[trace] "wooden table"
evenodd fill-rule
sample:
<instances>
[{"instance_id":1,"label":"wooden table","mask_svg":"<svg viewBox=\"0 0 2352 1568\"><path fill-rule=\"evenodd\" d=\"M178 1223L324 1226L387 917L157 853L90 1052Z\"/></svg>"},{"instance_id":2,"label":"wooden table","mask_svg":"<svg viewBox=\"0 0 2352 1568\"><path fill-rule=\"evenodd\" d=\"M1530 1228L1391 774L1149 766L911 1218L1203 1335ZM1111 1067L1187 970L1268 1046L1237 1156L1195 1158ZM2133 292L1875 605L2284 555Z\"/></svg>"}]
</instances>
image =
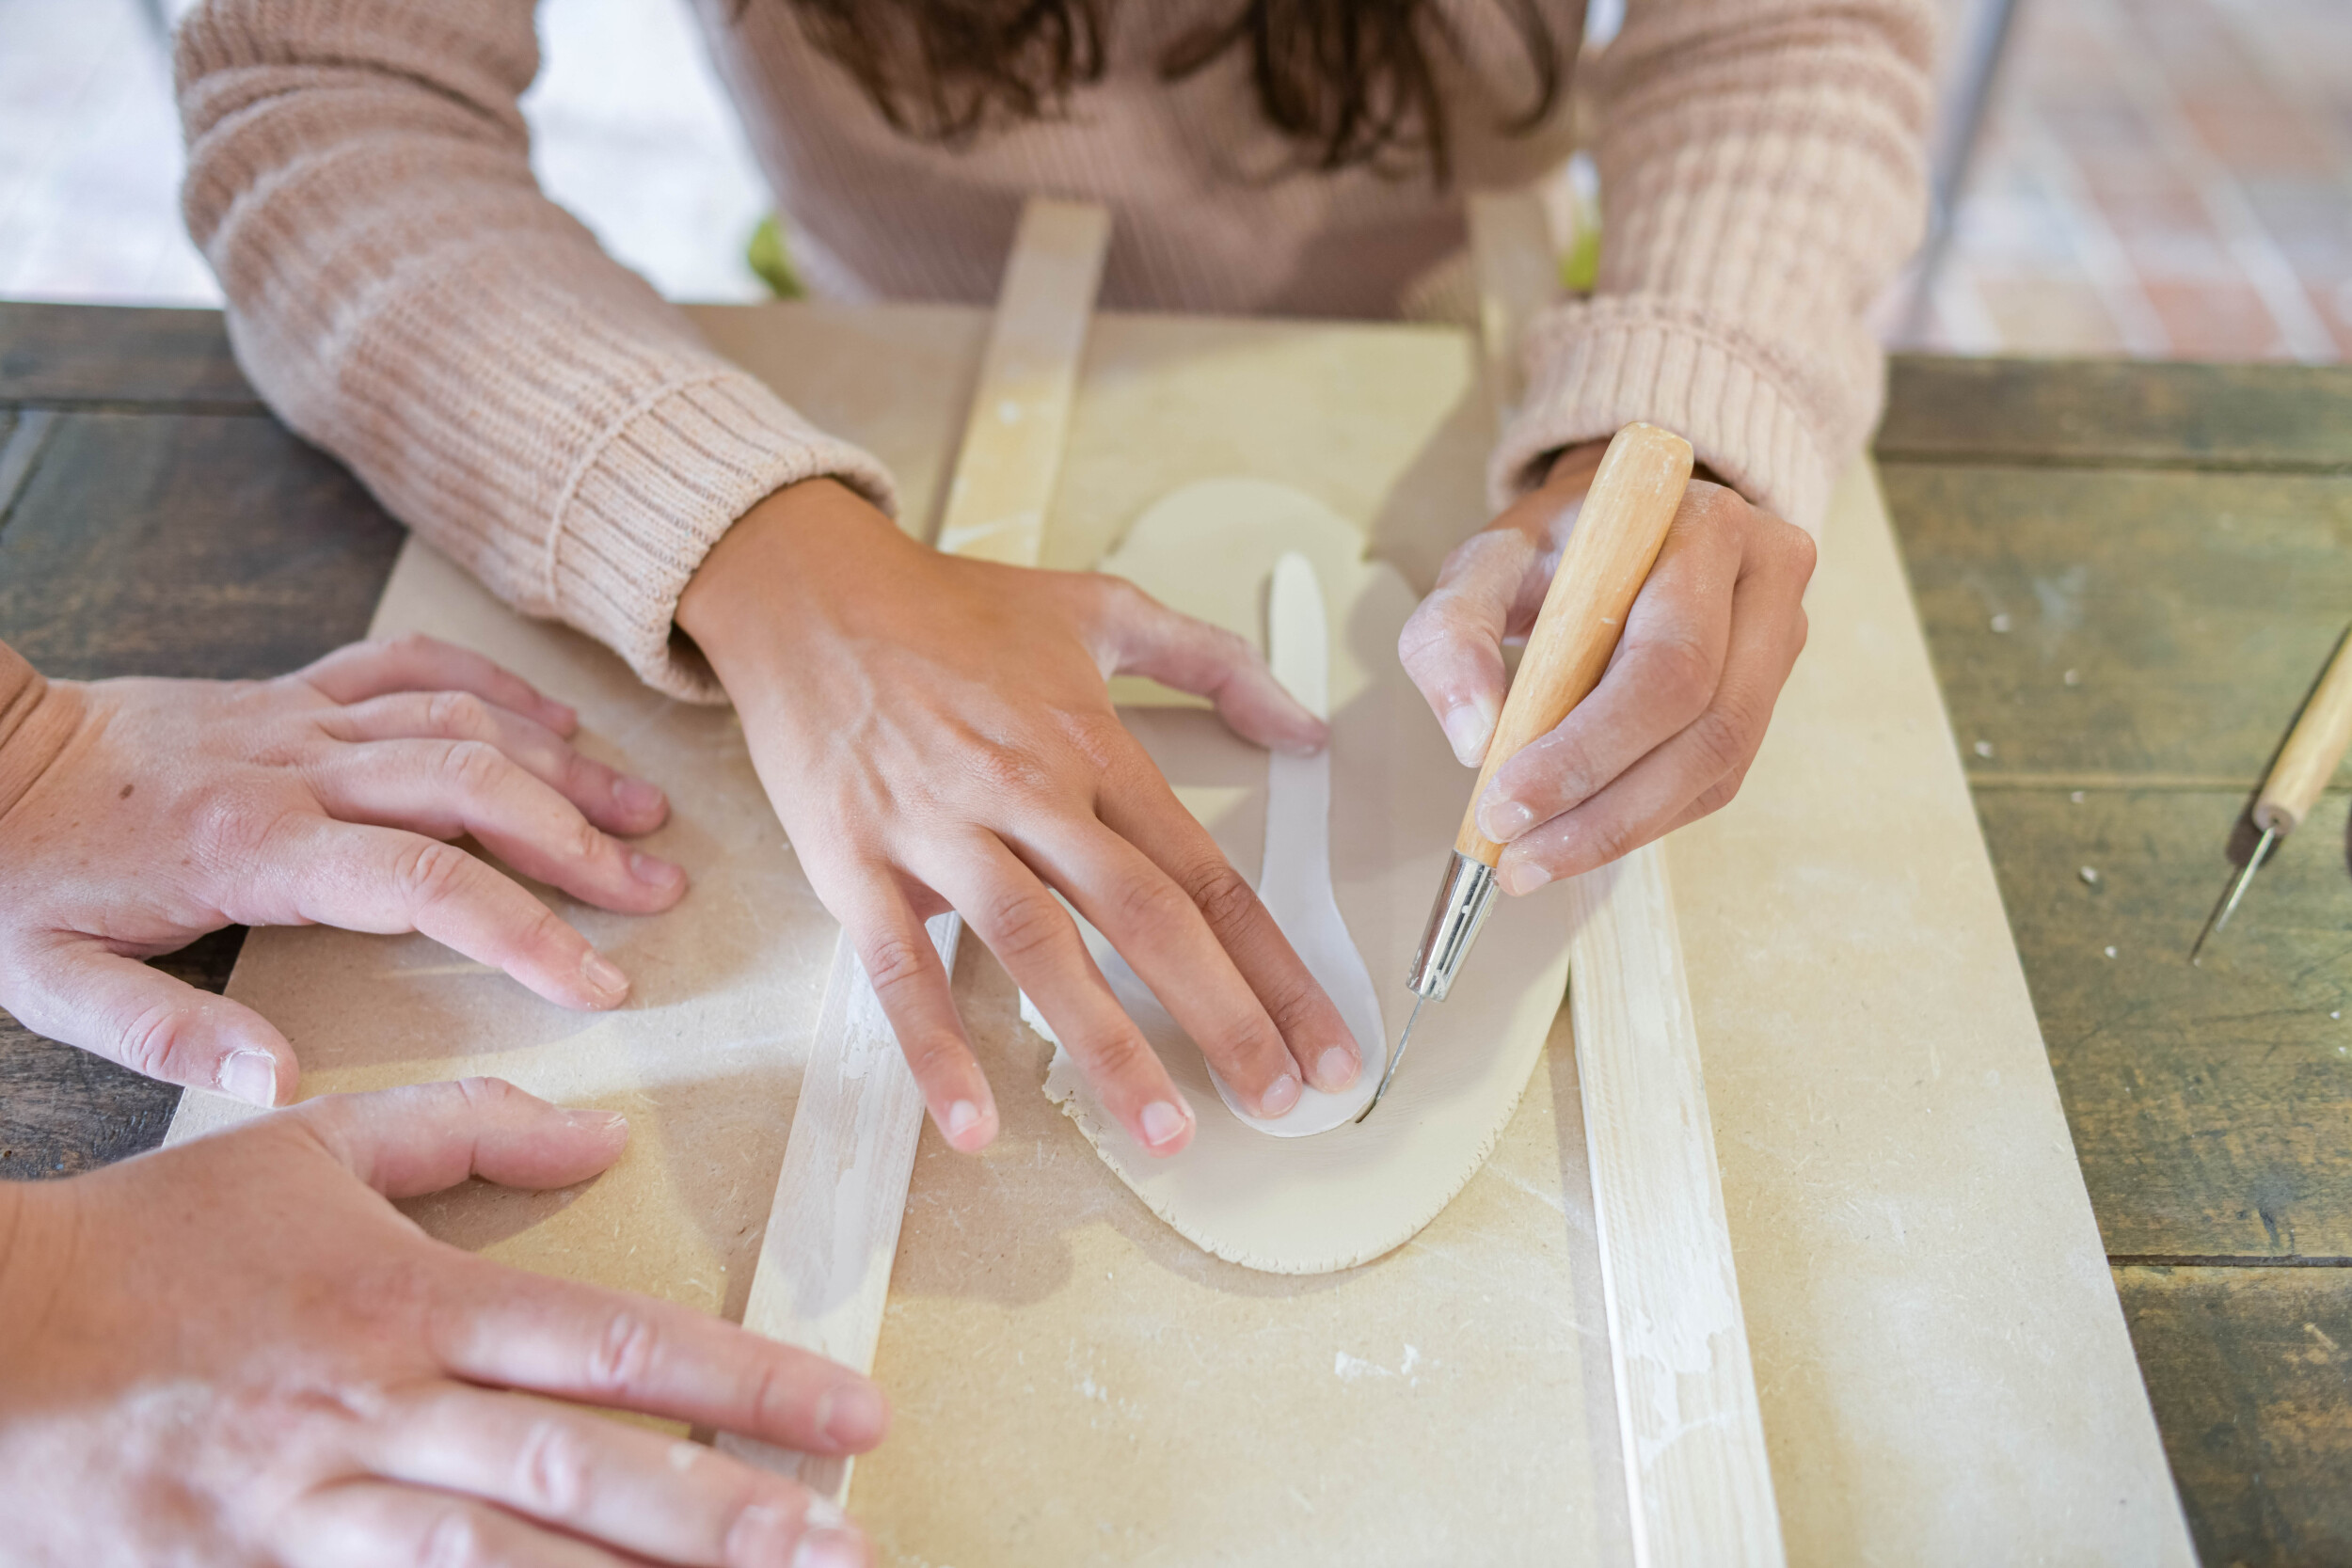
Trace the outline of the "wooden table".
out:
<instances>
[{"instance_id":1,"label":"wooden table","mask_svg":"<svg viewBox=\"0 0 2352 1568\"><path fill-rule=\"evenodd\" d=\"M2182 958L2248 836L2243 816L2255 781L2352 606L2352 371L1899 360L1879 457L1956 727L1972 758L1977 797L2112 1263L2201 1552L2212 1561L2332 1561L2352 1554L2352 1024L2344 1011L2352 907L2337 794L2274 864L2201 972ZM233 369L215 313L0 305L0 634L53 674L270 675L361 634L401 533L341 468L284 433ZM153 1146L177 1093L29 1034L0 1014L0 1176L67 1175ZM203 985L224 982L240 937L226 931L162 962Z\"/></svg>"}]
</instances>

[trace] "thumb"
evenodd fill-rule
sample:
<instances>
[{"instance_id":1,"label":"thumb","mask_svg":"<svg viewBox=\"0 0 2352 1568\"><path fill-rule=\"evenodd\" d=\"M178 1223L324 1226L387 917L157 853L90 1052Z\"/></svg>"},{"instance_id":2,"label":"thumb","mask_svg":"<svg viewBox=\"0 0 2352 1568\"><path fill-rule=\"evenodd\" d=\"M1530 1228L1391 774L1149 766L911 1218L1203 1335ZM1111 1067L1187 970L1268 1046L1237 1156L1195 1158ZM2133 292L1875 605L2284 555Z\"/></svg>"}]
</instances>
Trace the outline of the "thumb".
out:
<instances>
[{"instance_id":1,"label":"thumb","mask_svg":"<svg viewBox=\"0 0 2352 1568\"><path fill-rule=\"evenodd\" d=\"M582 1181L616 1161L627 1141L627 1120L616 1113L560 1108L499 1078L474 1077L311 1100L287 1114L307 1123L329 1151L359 1179L388 1197L399 1198L440 1191L473 1177L514 1187L541 1191Z\"/></svg>"},{"instance_id":2,"label":"thumb","mask_svg":"<svg viewBox=\"0 0 2352 1568\"><path fill-rule=\"evenodd\" d=\"M1518 527L1495 526L1470 537L1447 557L1436 587L1409 617L1398 639L1399 659L1438 719L1458 760L1467 767L1482 762L1499 717L1507 685L1502 643L1514 620L1514 610L1540 554L1535 542Z\"/></svg>"},{"instance_id":3,"label":"thumb","mask_svg":"<svg viewBox=\"0 0 2352 1568\"><path fill-rule=\"evenodd\" d=\"M1240 736L1261 746L1297 754L1311 754L1328 741L1327 725L1289 693L1251 642L1232 633L1167 608L1150 595L1122 583L1132 599L1120 607L1111 628L1116 673L1144 675L1173 689L1210 698L1226 723Z\"/></svg>"},{"instance_id":4,"label":"thumb","mask_svg":"<svg viewBox=\"0 0 2352 1568\"><path fill-rule=\"evenodd\" d=\"M272 1024L241 1003L204 991L152 967L86 941L57 948L31 970L37 990L15 1009L23 1022L41 1033L111 1059L153 1079L221 1092L265 1108L289 1101L300 1078L294 1049Z\"/></svg>"}]
</instances>

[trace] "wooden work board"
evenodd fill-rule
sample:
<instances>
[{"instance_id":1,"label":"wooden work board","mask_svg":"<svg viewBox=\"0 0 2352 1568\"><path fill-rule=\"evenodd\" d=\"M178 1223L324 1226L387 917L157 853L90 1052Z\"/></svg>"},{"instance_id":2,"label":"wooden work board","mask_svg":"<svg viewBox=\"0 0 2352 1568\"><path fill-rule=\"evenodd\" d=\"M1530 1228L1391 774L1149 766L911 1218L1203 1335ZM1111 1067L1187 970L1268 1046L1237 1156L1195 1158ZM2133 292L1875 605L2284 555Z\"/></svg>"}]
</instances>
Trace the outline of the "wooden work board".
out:
<instances>
[{"instance_id":1,"label":"wooden work board","mask_svg":"<svg viewBox=\"0 0 2352 1568\"><path fill-rule=\"evenodd\" d=\"M1911 603L1868 473L1841 487L1811 599L1813 640L1740 801L1669 845L1733 1240L1789 1557L1796 1562L2192 1560ZM1047 1051L1019 1025L1012 986L973 943L957 969L958 1000L998 1090L1005 1134L977 1160L922 1141L876 1371L898 1405L892 1440L858 1468L851 1504L894 1561L1620 1561L1626 1532L1571 1045L1562 1025L1489 1165L1426 1231L1391 1257L1340 1275L1276 1279L1212 1260L1153 1220L1036 1091ZM678 816L655 841L697 878L678 912L642 922L566 908L640 979L630 1009L593 1020L549 1007L426 942L311 930L254 932L230 988L284 1025L304 1055L306 1093L483 1070L631 1114L632 1149L607 1177L564 1195L461 1194L415 1206L428 1226L493 1256L740 1314L833 937L755 789L730 717L663 702L584 640L508 616L441 559L412 544L387 592L383 619L469 640L580 705L589 746L669 787ZM1189 479L1240 473L1289 483L1365 525L1370 547L1425 587L1448 546L1484 517L1479 480L1492 434L1471 336L1453 329L1103 315L1095 321L1044 553L1047 565L1090 565L1148 504ZM911 527L932 516L987 328L980 309L793 306L698 312L714 342L895 468ZM174 1136L216 1124L224 1104L191 1095Z\"/></svg>"}]
</instances>

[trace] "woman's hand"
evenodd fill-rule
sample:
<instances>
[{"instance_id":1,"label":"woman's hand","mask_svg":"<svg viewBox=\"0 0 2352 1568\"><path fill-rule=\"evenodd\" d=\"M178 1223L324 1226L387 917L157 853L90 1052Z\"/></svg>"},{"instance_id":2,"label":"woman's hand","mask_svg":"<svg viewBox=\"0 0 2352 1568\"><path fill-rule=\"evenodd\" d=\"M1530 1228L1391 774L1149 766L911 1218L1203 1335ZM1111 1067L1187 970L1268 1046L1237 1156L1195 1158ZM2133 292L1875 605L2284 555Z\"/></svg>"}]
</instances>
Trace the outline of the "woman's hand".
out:
<instances>
[{"instance_id":1,"label":"woman's hand","mask_svg":"<svg viewBox=\"0 0 2352 1568\"><path fill-rule=\"evenodd\" d=\"M469 832L516 869L604 908L644 913L671 907L685 889L681 869L607 836L649 832L668 814L661 791L582 756L566 742L576 716L487 659L425 637L348 646L291 675L262 683L140 680L50 683L40 730L66 739L0 820L0 1003L29 1027L166 1081L215 1088L264 1106L290 1099L299 1075L293 1047L259 1014L135 961L227 925L323 924L373 932L421 931L567 1006L611 1008L627 997L628 979L532 894L446 841Z\"/></svg>"},{"instance_id":2,"label":"woman's hand","mask_svg":"<svg viewBox=\"0 0 2352 1568\"><path fill-rule=\"evenodd\" d=\"M1803 594L1816 561L1812 538L1719 484L1693 479L1601 683L1554 731L1534 740L1499 769L1479 802L1479 829L1506 847L1497 868L1500 886L1518 895L1601 865L1729 802L1759 748L1776 698L1806 638ZM1435 588L1403 629L1399 654L1466 767L1482 763L1506 692L1502 640L1529 632L1606 444L1593 443L1562 452L1543 484L1448 556Z\"/></svg>"},{"instance_id":3,"label":"woman's hand","mask_svg":"<svg viewBox=\"0 0 2352 1568\"><path fill-rule=\"evenodd\" d=\"M558 1109L498 1080L477 1079L313 1101L232 1131L63 1181L0 1183L0 1511L13 1552L41 1562L315 1565L644 1562L851 1568L868 1554L838 1512L790 1481L697 1445L588 1413L579 1402L667 1417L819 1454L869 1449L888 1422L882 1397L854 1372L678 1306L508 1269L428 1238L388 1201L481 1179L538 1190L586 1180L620 1155L628 1131L618 1115Z\"/></svg>"},{"instance_id":4,"label":"woman's hand","mask_svg":"<svg viewBox=\"0 0 2352 1568\"><path fill-rule=\"evenodd\" d=\"M1234 730L1259 744L1309 752L1325 742L1326 727L1289 697L1246 641L1168 610L1119 579L956 560L917 545L846 487L819 479L781 490L739 521L710 554L680 600L677 622L707 654L741 716L759 774L818 895L843 922L942 1131L959 1149L978 1149L995 1134L996 1114L922 920L956 909L1043 1012L1119 1120L1147 1150L1174 1153L1193 1131L1185 1102L1091 960L1057 892L1114 943L1223 1076L1266 1116L1288 1111L1305 1080L1333 1089L1355 1079L1359 1056L1345 1025L1249 887L1120 722L1105 689L1108 673L1131 671L1211 698Z\"/></svg>"}]
</instances>

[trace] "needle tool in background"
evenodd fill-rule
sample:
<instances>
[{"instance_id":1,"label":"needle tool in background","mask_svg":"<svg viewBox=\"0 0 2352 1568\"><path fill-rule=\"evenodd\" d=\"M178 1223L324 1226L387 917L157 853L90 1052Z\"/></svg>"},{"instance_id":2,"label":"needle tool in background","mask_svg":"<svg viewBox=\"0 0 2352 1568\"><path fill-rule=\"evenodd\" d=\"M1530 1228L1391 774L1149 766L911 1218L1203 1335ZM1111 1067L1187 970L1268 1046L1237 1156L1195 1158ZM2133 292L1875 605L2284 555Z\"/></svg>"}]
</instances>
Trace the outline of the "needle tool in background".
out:
<instances>
[{"instance_id":1,"label":"needle tool in background","mask_svg":"<svg viewBox=\"0 0 2352 1568\"><path fill-rule=\"evenodd\" d=\"M1407 981L1417 1000L1376 1092L1356 1120L1360 1123L1381 1101L1394 1079L1422 1004L1444 999L1494 901L1501 846L1486 838L1477 826L1478 802L1499 768L1527 744L1552 730L1597 684L1618 642L1629 611L1652 568L1686 489L1694 459L1690 444L1676 434L1637 422L1621 429L1605 451L1531 632L1499 719Z\"/></svg>"},{"instance_id":2,"label":"needle tool in background","mask_svg":"<svg viewBox=\"0 0 2352 1568\"><path fill-rule=\"evenodd\" d=\"M2339 644L2318 685L2304 706L2263 785L2250 816L2262 835L2242 870L2235 876L2191 948L2190 963L2198 964L2204 944L2229 922L2256 873L2278 843L2299 827L2330 780L2352 739L2352 636L2349 630Z\"/></svg>"}]
</instances>

